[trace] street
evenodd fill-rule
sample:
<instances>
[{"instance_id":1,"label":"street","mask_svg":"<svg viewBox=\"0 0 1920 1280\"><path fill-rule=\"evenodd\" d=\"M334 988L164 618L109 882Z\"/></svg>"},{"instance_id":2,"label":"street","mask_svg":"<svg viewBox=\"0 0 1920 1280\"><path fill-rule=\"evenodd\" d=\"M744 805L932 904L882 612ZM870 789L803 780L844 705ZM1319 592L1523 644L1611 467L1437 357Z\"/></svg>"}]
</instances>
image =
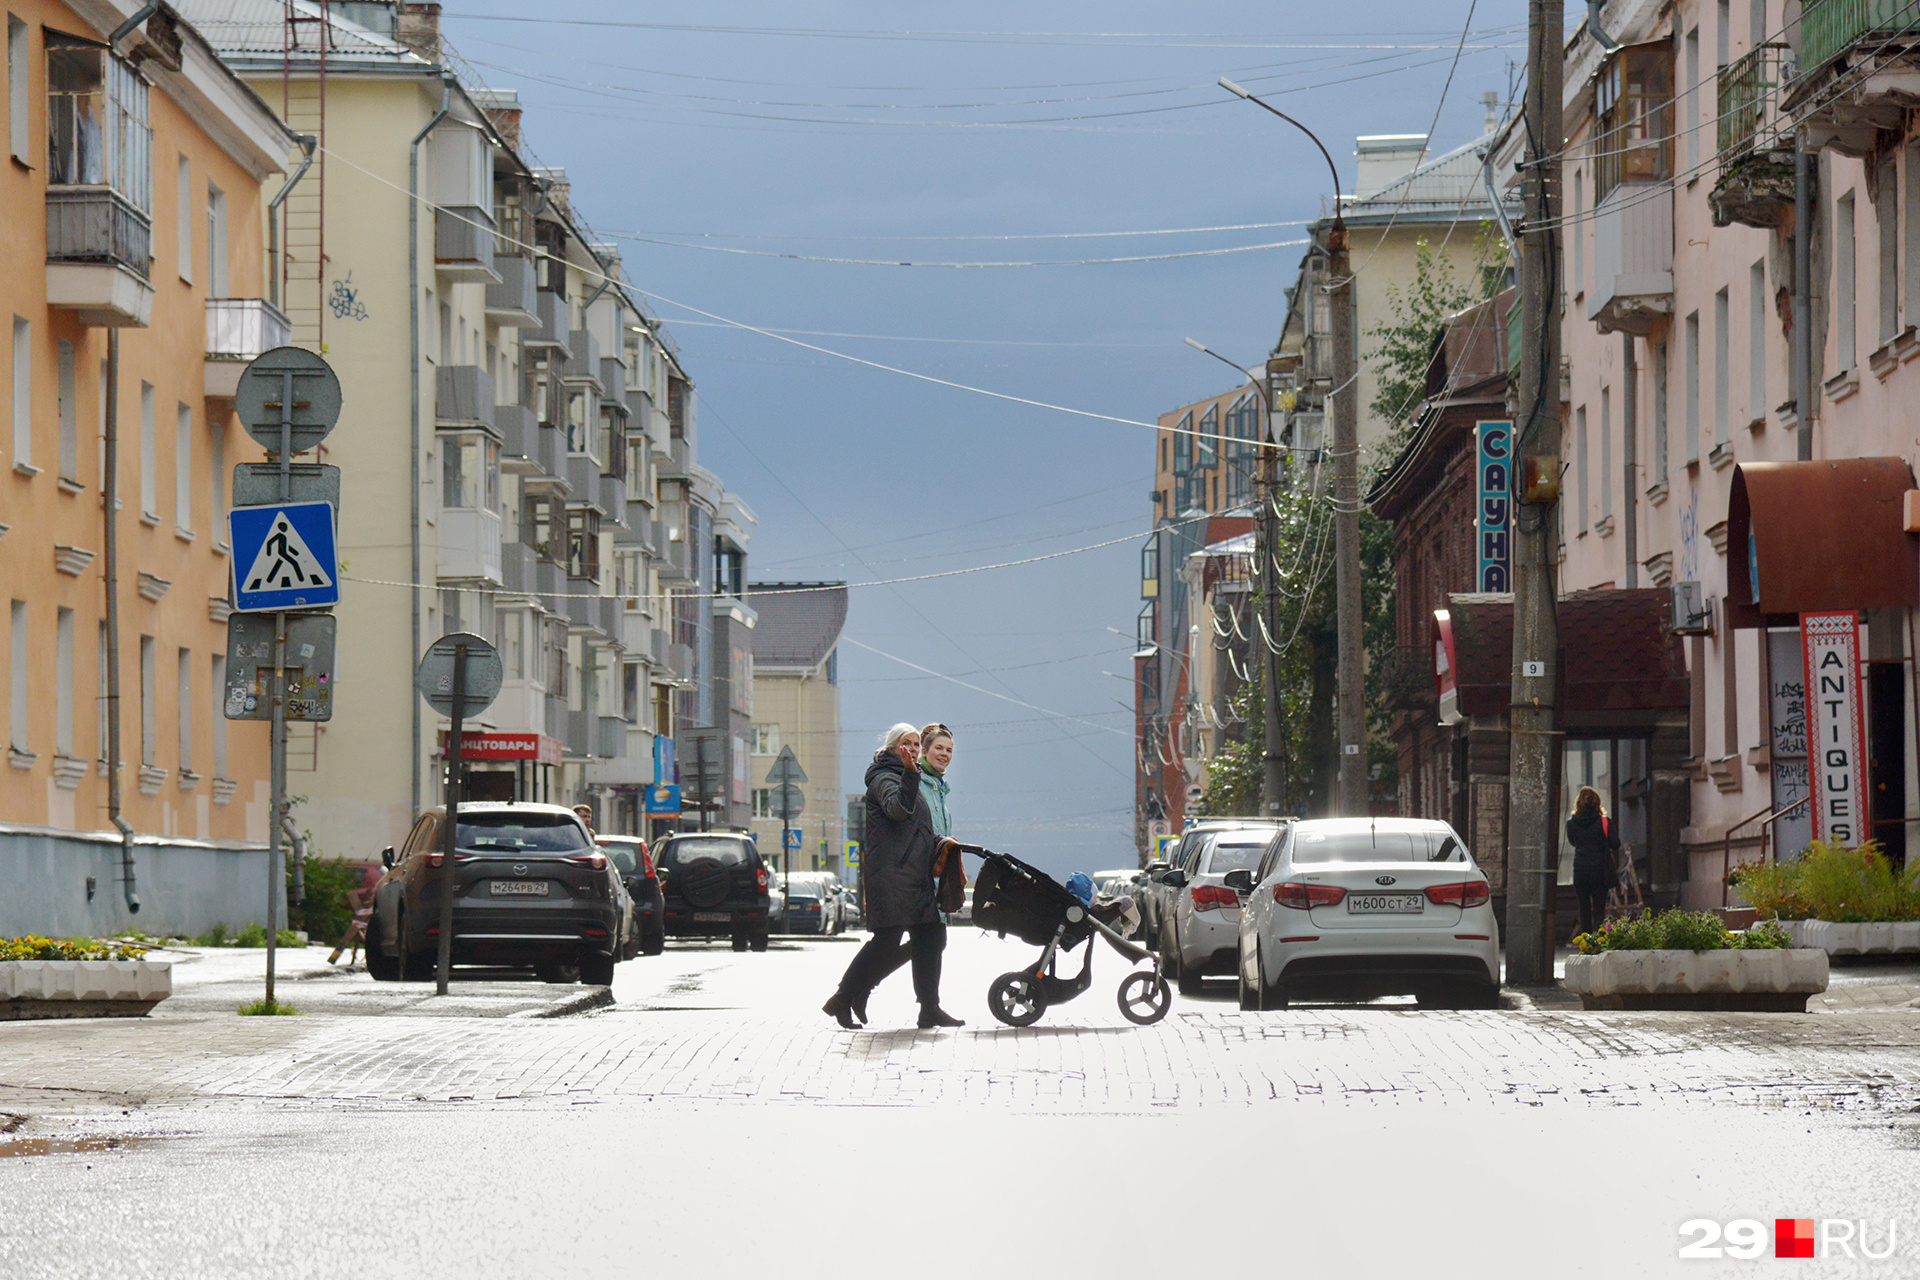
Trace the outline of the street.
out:
<instances>
[{"instance_id":1,"label":"street","mask_svg":"<svg viewBox=\"0 0 1920 1280\"><path fill-rule=\"evenodd\" d=\"M870 1031L843 1033L816 1009L860 939L781 939L764 955L687 942L618 967L611 1005L558 1017L529 1016L552 994L580 1005L584 989L488 981L475 989L527 988L516 1013L479 1017L464 983L437 1017L428 996L387 1005L389 1016L324 1012L321 991L389 988L326 970L317 948L287 956L286 999L316 993L304 1017L238 1019L195 992L226 990L237 955L147 1019L10 1023L0 1039L0 1174L0 1273L10 1277L424 1276L698 1274L972 1274L990 1268L1132 1275L1247 1267L1318 1276L1743 1274L1778 1262L1680 1262L1680 1224L1695 1219L1864 1219L1876 1253L1895 1221L1894 1259L1822 1258L1799 1268L1806 1275L1913 1275L1911 1165L1920 1143L1920 1009L1893 1002L1920 978L1911 965L1837 974L1833 993L1810 1015L1605 1014L1525 1007L1463 1014L1385 1004L1239 1013L1223 981L1146 1029L1121 1019L1113 994L1127 967L1109 951L1096 954L1094 987L1025 1031L992 1023L983 996L992 976L1032 957L1020 943L953 929L942 990L965 1029L917 1033L904 972L874 995Z\"/></svg>"}]
</instances>

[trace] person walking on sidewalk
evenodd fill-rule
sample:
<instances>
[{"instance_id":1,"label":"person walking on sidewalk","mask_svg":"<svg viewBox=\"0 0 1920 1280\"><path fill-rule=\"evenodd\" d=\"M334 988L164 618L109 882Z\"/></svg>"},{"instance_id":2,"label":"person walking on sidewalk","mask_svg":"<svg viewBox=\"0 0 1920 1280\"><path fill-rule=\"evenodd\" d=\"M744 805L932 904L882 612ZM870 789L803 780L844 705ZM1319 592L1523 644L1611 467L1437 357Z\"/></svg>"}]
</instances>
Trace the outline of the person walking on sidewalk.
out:
<instances>
[{"instance_id":1,"label":"person walking on sidewalk","mask_svg":"<svg viewBox=\"0 0 1920 1280\"><path fill-rule=\"evenodd\" d=\"M1566 823L1567 838L1574 850L1574 884L1579 914L1578 933L1590 933L1598 929L1604 919L1608 894L1618 877L1617 860L1621 845L1617 830L1603 810L1598 792L1590 786L1582 786L1577 793L1573 812Z\"/></svg>"},{"instance_id":2,"label":"person walking on sidewalk","mask_svg":"<svg viewBox=\"0 0 1920 1280\"><path fill-rule=\"evenodd\" d=\"M921 734L912 724L900 723L890 728L866 773L866 846L863 852L869 939L850 963L837 989L822 1009L848 1030L866 1022L865 1007L870 992L887 971L904 938L910 937L914 989L921 1008L917 1025L923 1029L965 1025L939 1007L939 985L946 931L937 906L934 867L937 855L960 856L952 839L935 836L931 807L922 791Z\"/></svg>"}]
</instances>

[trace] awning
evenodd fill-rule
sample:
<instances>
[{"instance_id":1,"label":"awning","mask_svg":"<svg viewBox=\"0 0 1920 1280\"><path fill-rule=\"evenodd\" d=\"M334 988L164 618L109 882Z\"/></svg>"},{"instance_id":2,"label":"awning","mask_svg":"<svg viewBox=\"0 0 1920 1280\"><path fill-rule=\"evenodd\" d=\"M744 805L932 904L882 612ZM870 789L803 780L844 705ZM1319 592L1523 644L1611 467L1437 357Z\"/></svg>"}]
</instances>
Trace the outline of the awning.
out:
<instances>
[{"instance_id":1,"label":"awning","mask_svg":"<svg viewBox=\"0 0 1920 1280\"><path fill-rule=\"evenodd\" d=\"M1894 456L1820 461L1741 464L1734 469L1727 518L1728 591L1729 619L1735 627L1762 627L1767 616L1920 606L1920 548L1904 528L1903 498L1915 486L1907 462Z\"/></svg>"},{"instance_id":2,"label":"awning","mask_svg":"<svg viewBox=\"0 0 1920 1280\"><path fill-rule=\"evenodd\" d=\"M1562 597L1557 604L1560 639L1559 669L1561 710L1574 713L1687 709L1690 704L1690 686L1682 646L1670 629L1670 594L1662 589L1579 591ZM1512 700L1513 605L1510 593L1450 594L1446 611L1436 611L1432 632L1436 653L1436 680L1443 697L1450 691L1459 716L1505 717Z\"/></svg>"}]
</instances>

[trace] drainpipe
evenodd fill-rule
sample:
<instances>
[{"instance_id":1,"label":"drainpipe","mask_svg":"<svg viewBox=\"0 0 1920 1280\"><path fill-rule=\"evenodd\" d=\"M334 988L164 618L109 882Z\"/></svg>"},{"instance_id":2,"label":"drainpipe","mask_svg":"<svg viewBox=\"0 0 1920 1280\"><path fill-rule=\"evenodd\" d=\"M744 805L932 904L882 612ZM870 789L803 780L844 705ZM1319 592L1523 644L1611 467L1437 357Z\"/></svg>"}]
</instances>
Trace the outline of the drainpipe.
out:
<instances>
[{"instance_id":1,"label":"drainpipe","mask_svg":"<svg viewBox=\"0 0 1920 1280\"><path fill-rule=\"evenodd\" d=\"M1588 12L1587 25L1589 32L1604 52L1611 54L1622 47L1601 25L1601 13L1606 0L1588 0L1587 6Z\"/></svg>"},{"instance_id":2,"label":"drainpipe","mask_svg":"<svg viewBox=\"0 0 1920 1280\"><path fill-rule=\"evenodd\" d=\"M160 7L159 0L151 0L129 17L112 32L107 42L110 51L117 52L118 43L137 28Z\"/></svg>"},{"instance_id":3,"label":"drainpipe","mask_svg":"<svg viewBox=\"0 0 1920 1280\"><path fill-rule=\"evenodd\" d=\"M1802 461L1812 460L1813 392L1813 366L1811 310L1811 241L1813 226L1814 155L1802 146L1796 148L1794 160L1795 188L1795 225L1793 239L1793 321L1792 374L1797 424L1796 430L1797 458Z\"/></svg>"},{"instance_id":4,"label":"drainpipe","mask_svg":"<svg viewBox=\"0 0 1920 1280\"><path fill-rule=\"evenodd\" d=\"M1622 333L1623 380L1623 517L1624 587L1634 590L1638 585L1637 528L1637 507L1639 492L1637 477L1638 375L1634 335Z\"/></svg>"},{"instance_id":5,"label":"drainpipe","mask_svg":"<svg viewBox=\"0 0 1920 1280\"><path fill-rule=\"evenodd\" d=\"M301 134L294 136L302 149L303 156L299 167L269 204L269 265L273 304L277 307L281 305L282 274L279 213L283 204L310 168L318 143L318 136Z\"/></svg>"},{"instance_id":6,"label":"drainpipe","mask_svg":"<svg viewBox=\"0 0 1920 1280\"><path fill-rule=\"evenodd\" d=\"M419 205L419 146L450 112L454 83L452 71L442 69L443 99L440 108L413 139L409 147L408 237L410 341L410 580L410 615L411 654L417 659L422 651L420 592L422 565L420 484L421 413L420 376L422 363L418 239ZM407 699L411 711L410 764L413 812L418 813L422 806L422 776L420 756L423 729L420 697Z\"/></svg>"},{"instance_id":7,"label":"drainpipe","mask_svg":"<svg viewBox=\"0 0 1920 1280\"><path fill-rule=\"evenodd\" d=\"M123 892L129 912L137 915L141 905L135 890L135 830L122 814L121 725L117 527L118 489L118 402L120 332L117 327L107 329L107 369L104 401L103 484L103 513L105 614L107 662L108 811L111 823L120 832Z\"/></svg>"}]
</instances>

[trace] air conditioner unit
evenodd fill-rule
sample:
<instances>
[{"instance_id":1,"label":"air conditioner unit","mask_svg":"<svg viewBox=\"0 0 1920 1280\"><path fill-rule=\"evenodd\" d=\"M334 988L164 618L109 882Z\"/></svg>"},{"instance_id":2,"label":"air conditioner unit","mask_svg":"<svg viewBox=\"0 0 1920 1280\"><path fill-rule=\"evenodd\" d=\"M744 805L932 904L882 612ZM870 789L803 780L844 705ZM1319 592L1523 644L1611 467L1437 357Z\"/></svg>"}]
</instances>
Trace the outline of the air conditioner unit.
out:
<instances>
[{"instance_id":1,"label":"air conditioner unit","mask_svg":"<svg viewBox=\"0 0 1920 1280\"><path fill-rule=\"evenodd\" d=\"M1672 611L1671 630L1677 635L1712 635L1713 604L1704 597L1700 583L1695 581L1673 582L1669 586Z\"/></svg>"}]
</instances>

